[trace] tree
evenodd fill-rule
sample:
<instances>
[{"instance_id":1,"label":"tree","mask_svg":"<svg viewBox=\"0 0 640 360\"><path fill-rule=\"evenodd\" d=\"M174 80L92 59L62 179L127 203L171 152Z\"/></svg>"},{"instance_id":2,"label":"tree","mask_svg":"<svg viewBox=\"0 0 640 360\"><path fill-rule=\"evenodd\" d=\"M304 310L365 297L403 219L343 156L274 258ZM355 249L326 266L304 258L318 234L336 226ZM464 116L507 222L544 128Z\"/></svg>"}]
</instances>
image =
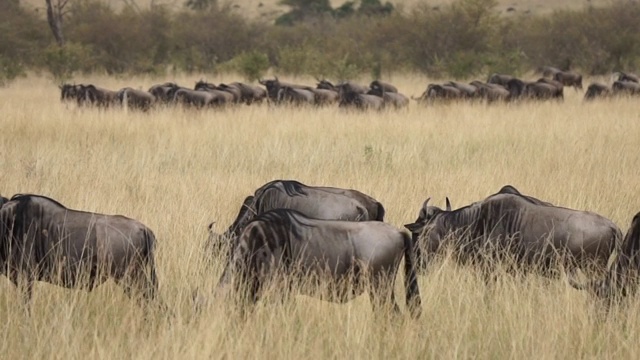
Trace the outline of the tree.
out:
<instances>
[{"instance_id":1,"label":"tree","mask_svg":"<svg viewBox=\"0 0 640 360\"><path fill-rule=\"evenodd\" d=\"M62 48L65 44L65 39L62 28L64 16L69 12L65 8L70 0L45 0L47 8L47 18L49 26L53 34L57 44Z\"/></svg>"}]
</instances>

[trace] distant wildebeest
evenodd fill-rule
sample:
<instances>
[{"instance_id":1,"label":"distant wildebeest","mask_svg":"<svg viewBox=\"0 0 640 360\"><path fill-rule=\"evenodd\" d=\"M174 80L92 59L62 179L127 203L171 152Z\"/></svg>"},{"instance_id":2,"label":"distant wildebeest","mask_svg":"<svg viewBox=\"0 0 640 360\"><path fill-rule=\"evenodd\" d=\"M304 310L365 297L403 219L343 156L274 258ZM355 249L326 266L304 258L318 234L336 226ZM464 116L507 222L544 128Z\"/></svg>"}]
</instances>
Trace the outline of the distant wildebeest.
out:
<instances>
[{"instance_id":1,"label":"distant wildebeest","mask_svg":"<svg viewBox=\"0 0 640 360\"><path fill-rule=\"evenodd\" d=\"M312 88L310 87L306 89L310 91L314 94L315 104L320 106L323 105L329 105L337 103L339 100L339 96L338 92L334 90L326 89Z\"/></svg>"},{"instance_id":2,"label":"distant wildebeest","mask_svg":"<svg viewBox=\"0 0 640 360\"><path fill-rule=\"evenodd\" d=\"M267 91L261 87L243 83L239 82L234 82L229 84L220 84L218 87L223 90L227 91L231 91L231 89L237 89L239 94L239 101L248 105L255 103L259 103L263 101L267 96Z\"/></svg>"},{"instance_id":3,"label":"distant wildebeest","mask_svg":"<svg viewBox=\"0 0 640 360\"><path fill-rule=\"evenodd\" d=\"M624 81L631 82L640 83L640 77L637 75L629 73L619 72L615 74L619 75L618 76L617 81Z\"/></svg>"},{"instance_id":4,"label":"distant wildebeest","mask_svg":"<svg viewBox=\"0 0 640 360\"><path fill-rule=\"evenodd\" d=\"M515 79L513 76L504 74L499 74L493 73L495 74L490 75L487 81L487 83L501 85L507 87L507 85L511 80Z\"/></svg>"},{"instance_id":5,"label":"distant wildebeest","mask_svg":"<svg viewBox=\"0 0 640 360\"><path fill-rule=\"evenodd\" d=\"M202 107L211 106L215 105L216 96L208 91L194 90L182 87L175 85L170 89L168 94L171 98L173 103L201 108Z\"/></svg>"},{"instance_id":6,"label":"distant wildebeest","mask_svg":"<svg viewBox=\"0 0 640 360\"><path fill-rule=\"evenodd\" d=\"M366 94L369 90L366 86L362 85L349 81L345 81L340 83L335 86L338 93L342 96L343 93L345 93Z\"/></svg>"},{"instance_id":7,"label":"distant wildebeest","mask_svg":"<svg viewBox=\"0 0 640 360\"><path fill-rule=\"evenodd\" d=\"M380 94L385 93L397 93L398 91L396 87L388 83L377 80L375 80L370 83L370 89L376 91L376 96L379 92L380 95L377 96L383 96Z\"/></svg>"},{"instance_id":8,"label":"distant wildebeest","mask_svg":"<svg viewBox=\"0 0 640 360\"><path fill-rule=\"evenodd\" d=\"M42 281L64 287L91 290L108 279L112 279L123 286L127 295L133 296L137 290L147 301L156 298L158 286L154 262L155 237L150 229L138 221L120 215L106 215L69 209L58 202L44 196L19 194L14 196L0 207L0 268L13 284L22 289L25 301L28 307L31 298L34 281Z\"/></svg>"},{"instance_id":9,"label":"distant wildebeest","mask_svg":"<svg viewBox=\"0 0 640 360\"><path fill-rule=\"evenodd\" d=\"M80 85L73 84L64 84L59 86L59 88L61 91L61 101L77 101L78 96L80 91Z\"/></svg>"},{"instance_id":10,"label":"distant wildebeest","mask_svg":"<svg viewBox=\"0 0 640 360\"><path fill-rule=\"evenodd\" d=\"M461 96L470 99L476 97L477 87L473 85L469 84L462 83L454 81L450 81L448 82L443 84L443 86L448 86L453 87L461 91Z\"/></svg>"},{"instance_id":11,"label":"distant wildebeest","mask_svg":"<svg viewBox=\"0 0 640 360\"><path fill-rule=\"evenodd\" d=\"M603 279L593 280L586 283L580 283L575 278L575 271L570 271L568 278L570 284L577 289L582 290L586 290L601 299L610 302L618 298L636 295L640 279L640 213L637 213L634 217L623 241L619 252L615 257Z\"/></svg>"},{"instance_id":12,"label":"distant wildebeest","mask_svg":"<svg viewBox=\"0 0 640 360\"><path fill-rule=\"evenodd\" d=\"M443 103L461 99L463 95L462 91L452 86L436 84L429 84L427 88L423 94L418 98L412 98L420 103L425 104L429 104L437 102L443 102Z\"/></svg>"},{"instance_id":13,"label":"distant wildebeest","mask_svg":"<svg viewBox=\"0 0 640 360\"><path fill-rule=\"evenodd\" d=\"M557 68L550 66L545 66L539 69L539 70L545 78L554 78L555 74L556 74L562 71L561 70Z\"/></svg>"},{"instance_id":14,"label":"distant wildebeest","mask_svg":"<svg viewBox=\"0 0 640 360\"><path fill-rule=\"evenodd\" d=\"M588 86L586 93L585 91L584 100L592 100L596 98L605 98L610 97L612 93L610 88L603 84L597 83L593 83Z\"/></svg>"},{"instance_id":15,"label":"distant wildebeest","mask_svg":"<svg viewBox=\"0 0 640 360\"><path fill-rule=\"evenodd\" d=\"M236 103L241 101L241 92L238 88L225 86L225 87L216 86L215 84L209 83L202 80L196 82L194 90L210 92L213 96L212 104L221 105L227 104Z\"/></svg>"},{"instance_id":16,"label":"distant wildebeest","mask_svg":"<svg viewBox=\"0 0 640 360\"><path fill-rule=\"evenodd\" d=\"M552 79L559 82L565 86L571 86L576 89L583 89L582 82L582 75L574 72L566 71L560 71L555 73Z\"/></svg>"},{"instance_id":17,"label":"distant wildebeest","mask_svg":"<svg viewBox=\"0 0 640 360\"><path fill-rule=\"evenodd\" d=\"M162 103L169 103L172 99L170 92L174 88L180 88L177 84L169 82L166 83L154 85L149 88L148 91L151 94L156 98L156 100Z\"/></svg>"},{"instance_id":18,"label":"distant wildebeest","mask_svg":"<svg viewBox=\"0 0 640 360\"><path fill-rule=\"evenodd\" d=\"M149 110L156 100L155 96L148 92L134 89L128 87L120 90L117 95L118 99L123 106L126 106L131 109L136 109L145 111Z\"/></svg>"},{"instance_id":19,"label":"distant wildebeest","mask_svg":"<svg viewBox=\"0 0 640 360\"><path fill-rule=\"evenodd\" d=\"M541 79L535 82L525 82L519 79L512 79L507 83L506 87L510 94L510 100L525 99L532 99L539 100L554 99L563 100L563 89L560 83L555 84L551 83L546 79Z\"/></svg>"},{"instance_id":20,"label":"distant wildebeest","mask_svg":"<svg viewBox=\"0 0 640 360\"><path fill-rule=\"evenodd\" d=\"M77 99L79 105L95 105L101 107L109 107L113 105L117 104L117 91L108 90L103 88L97 87L93 85L79 85Z\"/></svg>"},{"instance_id":21,"label":"distant wildebeest","mask_svg":"<svg viewBox=\"0 0 640 360\"><path fill-rule=\"evenodd\" d=\"M382 96L385 108L394 108L399 109L408 107L409 103L409 99L404 95L400 93L394 92L383 92Z\"/></svg>"},{"instance_id":22,"label":"distant wildebeest","mask_svg":"<svg viewBox=\"0 0 640 360\"><path fill-rule=\"evenodd\" d=\"M475 97L479 99L483 99L490 103L497 101L507 101L510 94L508 90L501 85L495 84L484 83L479 81L474 81L469 84L476 88Z\"/></svg>"},{"instance_id":23,"label":"distant wildebeest","mask_svg":"<svg viewBox=\"0 0 640 360\"><path fill-rule=\"evenodd\" d=\"M417 221L406 226L412 233L420 254L416 259L426 265L431 257L443 247L451 246L458 261L478 263L485 266L491 266L505 258L510 258L514 262L509 264L526 271L532 268L547 273L556 269L558 265L566 268L592 266L600 270L605 268L609 257L622 236L619 228L611 221L597 214L554 206L534 198L511 193L498 193L478 202L456 210L451 210L449 203L446 211L428 205L429 198L424 202Z\"/></svg>"},{"instance_id":24,"label":"distant wildebeest","mask_svg":"<svg viewBox=\"0 0 640 360\"><path fill-rule=\"evenodd\" d=\"M298 106L315 104L315 94L309 89L295 88L287 86L281 86L278 92L276 102L280 104L288 104Z\"/></svg>"},{"instance_id":25,"label":"distant wildebeest","mask_svg":"<svg viewBox=\"0 0 640 360\"><path fill-rule=\"evenodd\" d=\"M234 243L228 256L227 263L216 290L218 294L230 288L234 289L241 298L241 306L254 304L259 300L268 285L276 284L284 287L285 291L279 292L279 296L287 296L290 290L334 302L345 303L368 290L374 313L382 307L398 313L399 309L395 301L394 283L401 259L405 258L404 275L407 307L414 318L421 315L421 303L414 261L414 250L411 237L393 226L382 222L355 222L312 219L297 211L286 209L277 209L259 215L248 224Z\"/></svg>"},{"instance_id":26,"label":"distant wildebeest","mask_svg":"<svg viewBox=\"0 0 640 360\"><path fill-rule=\"evenodd\" d=\"M379 96L367 94L364 94L349 90L340 90L340 98L339 107L344 108L354 108L362 110L380 110L384 109L385 102L383 98Z\"/></svg>"},{"instance_id":27,"label":"distant wildebeest","mask_svg":"<svg viewBox=\"0 0 640 360\"><path fill-rule=\"evenodd\" d=\"M236 218L223 235L227 239L237 236L247 223L257 215L279 208L292 209L299 211L309 217L320 219L333 220L362 221L384 221L385 210L382 204L370 196L356 190L331 187L309 186L293 180L275 180L265 184L256 190L253 196L245 198ZM216 249L221 246L215 244L221 241L216 234L210 233L208 244L209 248Z\"/></svg>"},{"instance_id":28,"label":"distant wildebeest","mask_svg":"<svg viewBox=\"0 0 640 360\"><path fill-rule=\"evenodd\" d=\"M259 80L260 84L265 86L267 93L268 99L272 101L277 101L278 95L281 87L287 87L297 89L305 89L309 86L283 82L282 82L276 77L272 80Z\"/></svg>"},{"instance_id":29,"label":"distant wildebeest","mask_svg":"<svg viewBox=\"0 0 640 360\"><path fill-rule=\"evenodd\" d=\"M640 95L640 83L629 81L615 81L612 86L612 91L614 95Z\"/></svg>"}]
</instances>

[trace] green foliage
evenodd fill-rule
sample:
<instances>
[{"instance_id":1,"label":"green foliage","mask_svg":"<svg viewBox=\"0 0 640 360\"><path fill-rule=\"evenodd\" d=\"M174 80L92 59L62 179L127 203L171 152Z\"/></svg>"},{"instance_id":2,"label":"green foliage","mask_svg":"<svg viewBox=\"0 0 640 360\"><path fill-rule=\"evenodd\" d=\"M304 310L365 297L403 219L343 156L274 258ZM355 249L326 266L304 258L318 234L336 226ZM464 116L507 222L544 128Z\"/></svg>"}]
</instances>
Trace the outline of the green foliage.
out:
<instances>
[{"instance_id":1,"label":"green foliage","mask_svg":"<svg viewBox=\"0 0 640 360\"><path fill-rule=\"evenodd\" d=\"M269 68L270 65L268 57L264 54L256 51L250 51L252 52L243 53L232 60L236 70L241 74L242 74L247 81L255 81L261 78Z\"/></svg>"},{"instance_id":2,"label":"green foliage","mask_svg":"<svg viewBox=\"0 0 640 360\"><path fill-rule=\"evenodd\" d=\"M208 9L212 6L216 5L217 1L215 0L188 0L184 3L185 7L195 11L200 11Z\"/></svg>"},{"instance_id":3,"label":"green foliage","mask_svg":"<svg viewBox=\"0 0 640 360\"><path fill-rule=\"evenodd\" d=\"M90 63L90 50L82 45L80 44L68 43L63 47L56 45L51 45L44 50L43 55L45 67L51 74L57 82L62 82L71 79L74 73L79 70L88 68L88 63Z\"/></svg>"},{"instance_id":4,"label":"green foliage","mask_svg":"<svg viewBox=\"0 0 640 360\"><path fill-rule=\"evenodd\" d=\"M0 55L0 86L4 86L8 85L11 81L20 76L24 76L24 70L23 66L19 63L10 59L3 57L5 56Z\"/></svg>"}]
</instances>

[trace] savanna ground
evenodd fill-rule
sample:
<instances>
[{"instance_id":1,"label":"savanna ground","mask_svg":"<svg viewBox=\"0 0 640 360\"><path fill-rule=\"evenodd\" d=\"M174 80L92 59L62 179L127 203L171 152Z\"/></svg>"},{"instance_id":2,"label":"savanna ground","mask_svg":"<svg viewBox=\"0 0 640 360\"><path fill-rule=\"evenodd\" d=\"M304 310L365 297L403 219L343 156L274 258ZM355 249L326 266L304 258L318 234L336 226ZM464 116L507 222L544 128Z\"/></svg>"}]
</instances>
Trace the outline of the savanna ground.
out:
<instances>
[{"instance_id":1,"label":"savanna ground","mask_svg":"<svg viewBox=\"0 0 640 360\"><path fill-rule=\"evenodd\" d=\"M387 208L387 221L398 226L414 220L423 201L430 195L441 206L448 195L457 207L483 198L510 183L524 192L559 205L596 212L612 219L625 231L633 215L639 210L640 118L637 99L621 99L583 104L581 94L567 88L564 103L505 105L470 105L420 107L413 103L407 111L372 113L347 113L334 108L316 109L269 108L265 105L206 111L163 109L144 114L119 110L101 111L60 104L58 88L48 79L30 77L0 90L0 190L4 196L29 192L47 195L71 208L130 216L152 227L158 239L157 256L161 298L175 311L174 319L154 313L148 316L111 281L91 293L67 290L41 283L36 284L31 318L24 314L18 293L4 276L0 282L1 353L3 358L186 358L270 359L369 358L637 358L640 350L640 302L633 298L625 308L614 308L607 319L598 316L587 295L571 288L561 279L547 279L534 276L502 277L494 288L487 288L477 273L446 260L433 265L419 280L423 303L423 317L415 321L406 316L391 320L373 315L366 295L342 306L298 295L280 306L262 302L246 321L240 321L229 303L213 299L199 314L193 311L191 295L195 287L208 294L217 283L223 265L219 258L208 264L202 251L208 223L215 220L219 232L231 223L243 198L271 179L297 179L308 184L354 188L375 196ZM146 87L166 79L120 79L95 78L86 80L112 89L130 85ZM390 80L407 94L419 95L427 80L416 76L399 76ZM400 274L396 286L399 301L404 298ZM197 76L174 79L188 86ZM237 77L222 77L211 81L229 81Z\"/></svg>"}]
</instances>

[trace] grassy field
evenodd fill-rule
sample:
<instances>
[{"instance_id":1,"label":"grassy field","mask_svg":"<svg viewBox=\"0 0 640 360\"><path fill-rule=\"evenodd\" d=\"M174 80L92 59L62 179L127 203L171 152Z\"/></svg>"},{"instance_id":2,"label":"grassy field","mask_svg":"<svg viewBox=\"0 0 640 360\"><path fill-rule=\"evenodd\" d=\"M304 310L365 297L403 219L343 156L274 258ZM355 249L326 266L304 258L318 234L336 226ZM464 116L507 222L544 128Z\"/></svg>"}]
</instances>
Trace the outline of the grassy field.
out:
<instances>
[{"instance_id":1,"label":"grassy field","mask_svg":"<svg viewBox=\"0 0 640 360\"><path fill-rule=\"evenodd\" d=\"M398 226L414 220L423 201L430 195L439 206L447 195L457 207L483 198L509 183L524 192L559 205L599 212L626 230L634 214L639 211L640 117L637 100L622 99L582 104L581 94L567 88L565 103L527 104L512 106L459 105L424 108L413 103L407 111L357 114L331 109L273 109L263 106L204 111L163 110L142 114L119 110L101 111L60 104L58 90L48 79L28 78L0 91L0 191L4 196L29 192L47 195L71 208L130 216L150 226L158 237L157 260L161 297L177 314L172 320L158 313L146 319L143 311L110 281L92 293L67 290L41 283L36 284L31 318L22 311L19 294L4 276L0 282L0 352L5 359L36 358L234 359L455 358L589 358L636 359L640 353L640 302L633 298L627 308L614 308L607 319L597 317L591 299L559 280L528 276L522 279L502 278L496 287L489 290L474 272L448 261L440 262L419 278L423 302L423 317L415 321L406 316L389 322L372 314L367 295L341 306L298 295L281 306L262 303L246 322L239 321L227 303L212 300L199 314L192 309L191 294L196 287L207 293L216 285L223 263L206 264L202 250L209 222L216 221L219 232L231 223L243 198L263 183L273 179L297 179L308 184L354 188L373 195L385 205L389 222ZM138 85L144 88L161 80L142 78L123 80L96 78L90 80L110 88ZM426 84L426 79L410 76L391 79L404 93L418 95ZM187 86L196 78L175 79ZM399 300L405 296L398 280Z\"/></svg>"}]
</instances>

